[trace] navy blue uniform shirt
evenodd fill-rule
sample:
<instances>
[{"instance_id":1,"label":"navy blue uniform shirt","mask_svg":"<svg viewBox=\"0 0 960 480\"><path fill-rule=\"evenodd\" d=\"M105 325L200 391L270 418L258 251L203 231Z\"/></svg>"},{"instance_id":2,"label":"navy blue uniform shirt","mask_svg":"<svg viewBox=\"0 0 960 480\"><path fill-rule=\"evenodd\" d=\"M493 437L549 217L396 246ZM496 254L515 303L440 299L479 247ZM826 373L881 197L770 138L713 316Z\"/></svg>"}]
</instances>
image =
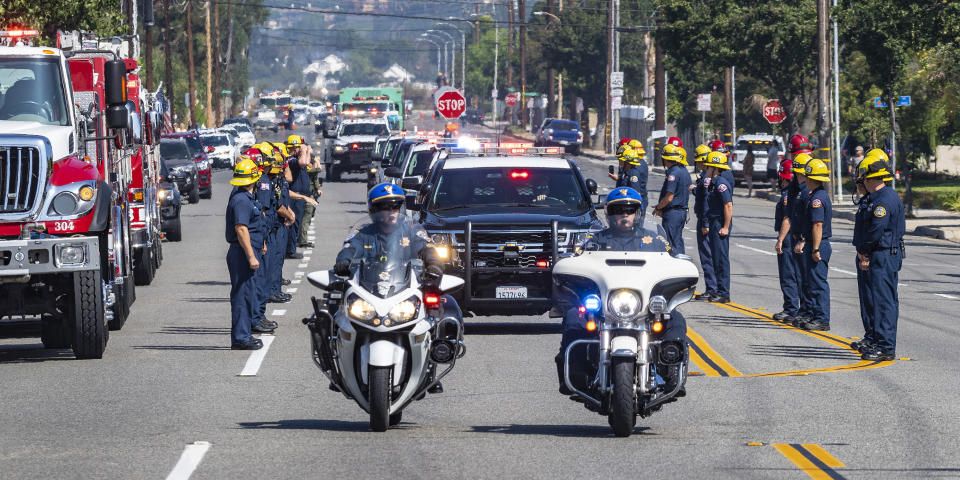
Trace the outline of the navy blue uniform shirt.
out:
<instances>
[{"instance_id":1,"label":"navy blue uniform shirt","mask_svg":"<svg viewBox=\"0 0 960 480\"><path fill-rule=\"evenodd\" d=\"M728 181L731 192L731 196L736 183L734 175L732 170L727 169L725 170L721 170L720 176L724 178Z\"/></svg>"},{"instance_id":2,"label":"navy blue uniform shirt","mask_svg":"<svg viewBox=\"0 0 960 480\"><path fill-rule=\"evenodd\" d=\"M711 178L707 176L705 172L701 172L695 186L694 193L695 200L694 209L695 214L699 217L705 216L706 212L706 198L708 189L711 182Z\"/></svg>"},{"instance_id":3,"label":"navy blue uniform shirt","mask_svg":"<svg viewBox=\"0 0 960 480\"><path fill-rule=\"evenodd\" d=\"M869 225L873 209L873 203L868 194L861 197L858 203L858 207L855 217L855 224L853 234L852 243L858 251L860 247L863 243L866 235L866 231Z\"/></svg>"},{"instance_id":4,"label":"navy blue uniform shirt","mask_svg":"<svg viewBox=\"0 0 960 480\"><path fill-rule=\"evenodd\" d=\"M872 213L869 218L868 226L864 233L865 234L862 245L857 248L859 253L869 254L875 250L882 249L892 249L900 247L905 231L905 217L903 204L895 191L891 187L885 187L870 194L872 202Z\"/></svg>"},{"instance_id":5,"label":"navy blue uniform shirt","mask_svg":"<svg viewBox=\"0 0 960 480\"><path fill-rule=\"evenodd\" d=\"M623 172L618 178L616 187L631 187L638 191L644 200L644 208L647 208L648 196L647 190L648 172L648 166L642 159L638 165L627 164L627 168Z\"/></svg>"},{"instance_id":6,"label":"navy blue uniform shirt","mask_svg":"<svg viewBox=\"0 0 960 480\"><path fill-rule=\"evenodd\" d=\"M790 196L789 195L789 186L781 189L779 199L776 205L775 214L775 231L779 232L782 226L782 222L786 215L787 207L789 203Z\"/></svg>"},{"instance_id":7,"label":"navy blue uniform shirt","mask_svg":"<svg viewBox=\"0 0 960 480\"><path fill-rule=\"evenodd\" d=\"M708 189L707 200L707 218L711 219L724 218L724 212L726 203L732 202L732 188L727 179L720 174L712 179L711 184Z\"/></svg>"},{"instance_id":8,"label":"navy blue uniform shirt","mask_svg":"<svg viewBox=\"0 0 960 480\"><path fill-rule=\"evenodd\" d=\"M305 195L310 195L310 182L307 167L299 165L299 158L296 156L292 156L288 164L292 175L292 180L289 187L292 191Z\"/></svg>"},{"instance_id":9,"label":"navy blue uniform shirt","mask_svg":"<svg viewBox=\"0 0 960 480\"><path fill-rule=\"evenodd\" d=\"M799 238L805 230L806 211L806 204L809 192L805 183L801 184L797 183L796 188L793 192L788 204L787 210L791 225L789 233L795 238Z\"/></svg>"},{"instance_id":10,"label":"navy blue uniform shirt","mask_svg":"<svg viewBox=\"0 0 960 480\"><path fill-rule=\"evenodd\" d=\"M269 230L275 227L277 223L277 209L279 205L279 200L275 194L273 187L273 183L267 175L262 175L255 188L256 199L260 204L264 212L264 224L266 229Z\"/></svg>"},{"instance_id":11,"label":"navy blue uniform shirt","mask_svg":"<svg viewBox=\"0 0 960 480\"><path fill-rule=\"evenodd\" d=\"M660 194L661 201L665 195L669 193L673 193L673 199L664 209L679 208L687 208L689 201L689 187L691 184L691 179L689 173L685 167L681 165L675 165L666 171L666 176Z\"/></svg>"},{"instance_id":12,"label":"navy blue uniform shirt","mask_svg":"<svg viewBox=\"0 0 960 480\"><path fill-rule=\"evenodd\" d=\"M808 241L812 241L813 224L817 222L822 222L822 239L829 239L832 235L831 225L832 223L832 206L830 202L828 194L822 185L811 192L807 204L807 221L805 225L804 236Z\"/></svg>"},{"instance_id":13,"label":"navy blue uniform shirt","mask_svg":"<svg viewBox=\"0 0 960 480\"><path fill-rule=\"evenodd\" d=\"M626 234L620 234L612 228L607 228L599 232L593 234L583 245L584 250L591 251L636 251L669 252L672 248L664 236L653 231L641 228L637 228Z\"/></svg>"},{"instance_id":14,"label":"navy blue uniform shirt","mask_svg":"<svg viewBox=\"0 0 960 480\"><path fill-rule=\"evenodd\" d=\"M376 225L368 224L352 232L345 241L343 247L336 257L336 263L345 260L363 260L367 262L380 259L390 248L386 246L395 243L402 247L401 254L410 259L421 257L421 252L429 242L429 236L422 226L410 223L403 217L401 217L395 230L389 233L381 233ZM424 258L425 263L430 264L431 258Z\"/></svg>"},{"instance_id":15,"label":"navy blue uniform shirt","mask_svg":"<svg viewBox=\"0 0 960 480\"><path fill-rule=\"evenodd\" d=\"M262 209L253 194L243 191L237 190L230 197L226 212L226 224L225 235L226 241L232 243L238 241L235 229L235 225L245 225L248 230L252 247L255 249L263 247L264 239L264 229Z\"/></svg>"}]
</instances>

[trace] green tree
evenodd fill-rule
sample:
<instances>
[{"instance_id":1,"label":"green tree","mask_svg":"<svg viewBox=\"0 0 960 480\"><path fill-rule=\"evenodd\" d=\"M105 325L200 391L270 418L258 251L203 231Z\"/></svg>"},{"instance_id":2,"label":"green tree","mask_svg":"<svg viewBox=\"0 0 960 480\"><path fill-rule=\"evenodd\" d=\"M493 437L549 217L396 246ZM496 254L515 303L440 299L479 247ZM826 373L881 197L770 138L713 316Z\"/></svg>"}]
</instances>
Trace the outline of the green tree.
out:
<instances>
[{"instance_id":1,"label":"green tree","mask_svg":"<svg viewBox=\"0 0 960 480\"><path fill-rule=\"evenodd\" d=\"M110 36L126 33L122 25L126 18L121 14L120 0L6 0L0 4L0 18L5 23L1 26L18 25L35 28L41 32L43 44L54 45L57 30L65 31L80 30L94 31L103 36Z\"/></svg>"}]
</instances>

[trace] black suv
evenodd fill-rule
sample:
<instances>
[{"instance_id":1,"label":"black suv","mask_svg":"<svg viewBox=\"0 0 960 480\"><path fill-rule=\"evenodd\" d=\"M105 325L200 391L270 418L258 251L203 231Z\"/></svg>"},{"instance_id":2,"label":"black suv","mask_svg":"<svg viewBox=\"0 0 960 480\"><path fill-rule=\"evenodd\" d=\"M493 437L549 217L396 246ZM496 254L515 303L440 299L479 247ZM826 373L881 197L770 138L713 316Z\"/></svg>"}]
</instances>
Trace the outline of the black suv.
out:
<instances>
[{"instance_id":1,"label":"black suv","mask_svg":"<svg viewBox=\"0 0 960 480\"><path fill-rule=\"evenodd\" d=\"M465 278L465 286L458 294L458 301L463 309L480 315L503 314L537 315L548 311L551 307L552 267L559 258L573 253L574 247L584 242L590 234L604 228L591 197L596 192L596 183L583 177L578 167L570 160L556 156L485 156L452 154L438 161L420 187L420 220L435 244L448 246L447 273Z\"/></svg>"},{"instance_id":2,"label":"black suv","mask_svg":"<svg viewBox=\"0 0 960 480\"><path fill-rule=\"evenodd\" d=\"M160 154L170 171L169 179L177 184L179 191L188 197L189 203L198 203L200 198L199 193L199 174L193 154L184 139L178 138L161 139L160 146Z\"/></svg>"}]
</instances>

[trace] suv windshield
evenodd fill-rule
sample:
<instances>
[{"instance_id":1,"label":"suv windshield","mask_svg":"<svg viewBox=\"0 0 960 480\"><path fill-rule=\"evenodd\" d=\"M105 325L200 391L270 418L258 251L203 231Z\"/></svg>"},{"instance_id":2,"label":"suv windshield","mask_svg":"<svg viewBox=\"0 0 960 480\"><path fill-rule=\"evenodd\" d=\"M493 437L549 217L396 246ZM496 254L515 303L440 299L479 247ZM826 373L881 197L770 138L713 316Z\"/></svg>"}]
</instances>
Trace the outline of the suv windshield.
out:
<instances>
[{"instance_id":1,"label":"suv windshield","mask_svg":"<svg viewBox=\"0 0 960 480\"><path fill-rule=\"evenodd\" d=\"M213 147L228 146L230 145L229 141L226 135L207 135L202 137L202 141L204 145Z\"/></svg>"},{"instance_id":2,"label":"suv windshield","mask_svg":"<svg viewBox=\"0 0 960 480\"><path fill-rule=\"evenodd\" d=\"M351 123L349 124L344 124L341 135L345 136L356 135L372 135L379 136L388 135L389 133L386 125L381 123Z\"/></svg>"},{"instance_id":3,"label":"suv windshield","mask_svg":"<svg viewBox=\"0 0 960 480\"><path fill-rule=\"evenodd\" d=\"M186 136L182 138L186 141L185 142L194 156L201 156L203 149L203 145L200 140L199 136Z\"/></svg>"},{"instance_id":4,"label":"suv windshield","mask_svg":"<svg viewBox=\"0 0 960 480\"><path fill-rule=\"evenodd\" d=\"M65 95L59 63L56 57L31 59L30 58L0 58L0 120L32 122L37 122L49 125L68 126L70 121L69 113L66 107Z\"/></svg>"},{"instance_id":5,"label":"suv windshield","mask_svg":"<svg viewBox=\"0 0 960 480\"><path fill-rule=\"evenodd\" d=\"M548 128L551 128L555 130L571 130L575 131L578 130L578 124L574 122L565 120L554 120L550 123Z\"/></svg>"},{"instance_id":6,"label":"suv windshield","mask_svg":"<svg viewBox=\"0 0 960 480\"><path fill-rule=\"evenodd\" d=\"M512 210L545 207L571 214L578 214L590 209L590 201L573 170L556 168L495 168L446 169L441 172L428 209L432 211L439 211L478 207L482 208L497 207Z\"/></svg>"},{"instance_id":7,"label":"suv windshield","mask_svg":"<svg viewBox=\"0 0 960 480\"><path fill-rule=\"evenodd\" d=\"M414 153L411 157L406 168L405 176L422 176L431 163L435 153L436 152L432 149Z\"/></svg>"},{"instance_id":8,"label":"suv windshield","mask_svg":"<svg viewBox=\"0 0 960 480\"><path fill-rule=\"evenodd\" d=\"M161 141L160 146L160 153L162 158L173 163L179 160L183 160L191 158L190 153L185 143L176 139L175 141Z\"/></svg>"}]
</instances>

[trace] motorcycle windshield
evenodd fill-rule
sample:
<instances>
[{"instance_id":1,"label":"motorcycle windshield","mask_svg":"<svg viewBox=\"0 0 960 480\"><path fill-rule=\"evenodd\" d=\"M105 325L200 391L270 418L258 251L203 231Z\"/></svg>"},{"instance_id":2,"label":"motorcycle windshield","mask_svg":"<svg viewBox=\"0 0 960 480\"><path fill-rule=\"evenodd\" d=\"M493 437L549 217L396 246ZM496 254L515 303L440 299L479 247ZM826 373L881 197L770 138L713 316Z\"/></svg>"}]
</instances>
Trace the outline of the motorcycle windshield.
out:
<instances>
[{"instance_id":1,"label":"motorcycle windshield","mask_svg":"<svg viewBox=\"0 0 960 480\"><path fill-rule=\"evenodd\" d=\"M408 237L405 245L402 225L390 233L377 233L375 244L368 248L364 248L359 269L359 282L361 287L379 297L384 298L390 297L407 288L410 284L412 272L410 250Z\"/></svg>"}]
</instances>

